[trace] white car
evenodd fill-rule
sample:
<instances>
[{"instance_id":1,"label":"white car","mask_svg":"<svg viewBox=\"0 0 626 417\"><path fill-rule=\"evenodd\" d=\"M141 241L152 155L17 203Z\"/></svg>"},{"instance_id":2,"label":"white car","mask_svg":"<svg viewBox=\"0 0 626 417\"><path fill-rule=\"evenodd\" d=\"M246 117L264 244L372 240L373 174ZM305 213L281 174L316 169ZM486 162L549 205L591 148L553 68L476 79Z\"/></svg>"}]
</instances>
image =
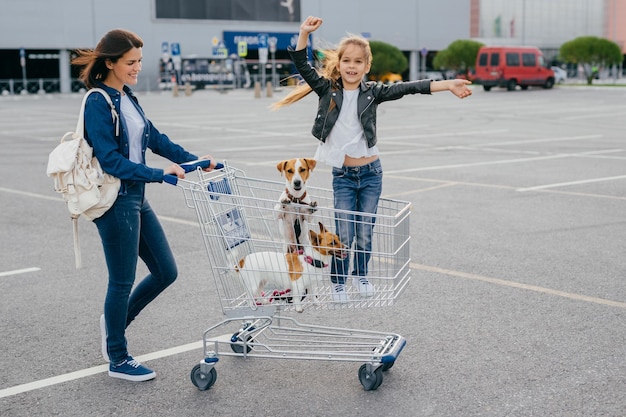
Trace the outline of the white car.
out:
<instances>
[{"instance_id":1,"label":"white car","mask_svg":"<svg viewBox=\"0 0 626 417\"><path fill-rule=\"evenodd\" d=\"M555 83L559 84L564 82L567 78L567 72L563 69L559 67L555 66L552 66L551 69L553 70L555 77Z\"/></svg>"}]
</instances>

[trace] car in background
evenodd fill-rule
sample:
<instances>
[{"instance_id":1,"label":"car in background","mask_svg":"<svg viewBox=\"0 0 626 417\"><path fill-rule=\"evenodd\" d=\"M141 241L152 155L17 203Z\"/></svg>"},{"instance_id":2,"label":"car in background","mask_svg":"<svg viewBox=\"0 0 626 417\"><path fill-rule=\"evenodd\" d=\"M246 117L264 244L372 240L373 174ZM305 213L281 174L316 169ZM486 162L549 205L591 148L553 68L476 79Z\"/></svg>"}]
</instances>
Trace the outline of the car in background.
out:
<instances>
[{"instance_id":1,"label":"car in background","mask_svg":"<svg viewBox=\"0 0 626 417\"><path fill-rule=\"evenodd\" d=\"M553 70L554 74L554 79L556 84L564 83L567 78L567 71L557 66L552 66L551 69Z\"/></svg>"},{"instance_id":2,"label":"car in background","mask_svg":"<svg viewBox=\"0 0 626 417\"><path fill-rule=\"evenodd\" d=\"M484 91L489 91L493 87L504 87L511 92L519 85L522 90L526 90L530 86L541 86L547 89L552 88L555 82L554 73L545 63L544 56L538 48L534 47L496 46L484 46L479 49L476 61L474 83L483 85Z\"/></svg>"}]
</instances>

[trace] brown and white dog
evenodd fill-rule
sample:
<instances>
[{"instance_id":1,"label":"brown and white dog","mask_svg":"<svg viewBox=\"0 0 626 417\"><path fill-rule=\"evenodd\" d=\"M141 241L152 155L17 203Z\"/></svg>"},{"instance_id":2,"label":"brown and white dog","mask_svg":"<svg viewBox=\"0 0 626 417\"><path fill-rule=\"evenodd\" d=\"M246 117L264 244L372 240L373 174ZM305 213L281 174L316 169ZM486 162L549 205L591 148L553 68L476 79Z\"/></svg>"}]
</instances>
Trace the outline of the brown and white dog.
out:
<instances>
[{"instance_id":1,"label":"brown and white dog","mask_svg":"<svg viewBox=\"0 0 626 417\"><path fill-rule=\"evenodd\" d=\"M277 164L277 169L285 179L286 187L280 196L279 201L276 205L275 208L279 222L279 230L283 238L286 245L286 252L296 252L301 249L304 245L303 239L308 238L308 223L312 213L316 211L317 203L311 201L310 197L307 193L306 183L316 165L316 160L307 158L297 158L282 161ZM310 207L297 206L299 205L306 205Z\"/></svg>"},{"instance_id":2,"label":"brown and white dog","mask_svg":"<svg viewBox=\"0 0 626 417\"><path fill-rule=\"evenodd\" d=\"M236 268L247 289L253 294L257 302L265 304L270 301L264 297L264 288L270 284L274 287L287 290L297 312L303 312L302 300L308 295L315 297L317 293L316 281L322 276L327 277L329 271L328 267L332 257L346 258L347 254L346 248L337 235L327 230L322 223L319 222L320 234L310 229L309 233L310 245L304 248L304 253L256 252L249 254L240 260Z\"/></svg>"}]
</instances>

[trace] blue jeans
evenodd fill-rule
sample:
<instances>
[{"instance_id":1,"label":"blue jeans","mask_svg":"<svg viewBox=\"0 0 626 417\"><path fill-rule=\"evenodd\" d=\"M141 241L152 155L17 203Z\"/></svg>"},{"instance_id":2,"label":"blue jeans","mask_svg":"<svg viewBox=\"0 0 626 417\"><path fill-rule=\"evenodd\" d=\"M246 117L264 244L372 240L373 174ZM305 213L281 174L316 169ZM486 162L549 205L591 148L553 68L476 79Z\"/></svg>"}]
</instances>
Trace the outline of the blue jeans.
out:
<instances>
[{"instance_id":1,"label":"blue jeans","mask_svg":"<svg viewBox=\"0 0 626 417\"><path fill-rule=\"evenodd\" d=\"M128 357L125 329L145 307L176 279L178 273L176 263L159 220L144 196L145 183L135 183L127 187L126 195L119 195L114 205L102 216L94 221L100 234L109 275L107 292L104 305L104 312L107 330L107 348L111 362L115 364L119 363ZM150 272L131 292L135 280L137 264L140 257Z\"/></svg>"},{"instance_id":2,"label":"blue jeans","mask_svg":"<svg viewBox=\"0 0 626 417\"><path fill-rule=\"evenodd\" d=\"M367 270L372 248L372 235L376 216L366 216L367 213L376 214L378 203L382 190L382 180L383 174L380 159L369 164L356 167L333 168L334 209L345 210L350 212L335 211L335 218L336 231L342 242L350 249L354 243L352 262L352 276L367 276ZM337 284L344 284L350 267L351 256L344 259L334 258L331 263L331 282ZM359 212L365 214L357 214L353 212Z\"/></svg>"}]
</instances>

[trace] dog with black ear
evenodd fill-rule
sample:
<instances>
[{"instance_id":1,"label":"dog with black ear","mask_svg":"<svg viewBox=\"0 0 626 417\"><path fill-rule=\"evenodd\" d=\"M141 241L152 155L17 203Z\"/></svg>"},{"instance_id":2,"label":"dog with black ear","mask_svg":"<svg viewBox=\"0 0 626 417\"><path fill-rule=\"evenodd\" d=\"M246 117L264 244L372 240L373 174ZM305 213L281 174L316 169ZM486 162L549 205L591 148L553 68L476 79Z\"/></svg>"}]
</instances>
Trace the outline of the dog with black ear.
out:
<instances>
[{"instance_id":1,"label":"dog with black ear","mask_svg":"<svg viewBox=\"0 0 626 417\"><path fill-rule=\"evenodd\" d=\"M282 161L277 164L277 169L285 179L285 189L281 194L275 208L280 232L286 245L285 252L294 253L302 250L308 239L308 224L312 213L316 212L317 203L312 201L307 192L306 183L316 165L316 160L308 158L295 158Z\"/></svg>"}]
</instances>

